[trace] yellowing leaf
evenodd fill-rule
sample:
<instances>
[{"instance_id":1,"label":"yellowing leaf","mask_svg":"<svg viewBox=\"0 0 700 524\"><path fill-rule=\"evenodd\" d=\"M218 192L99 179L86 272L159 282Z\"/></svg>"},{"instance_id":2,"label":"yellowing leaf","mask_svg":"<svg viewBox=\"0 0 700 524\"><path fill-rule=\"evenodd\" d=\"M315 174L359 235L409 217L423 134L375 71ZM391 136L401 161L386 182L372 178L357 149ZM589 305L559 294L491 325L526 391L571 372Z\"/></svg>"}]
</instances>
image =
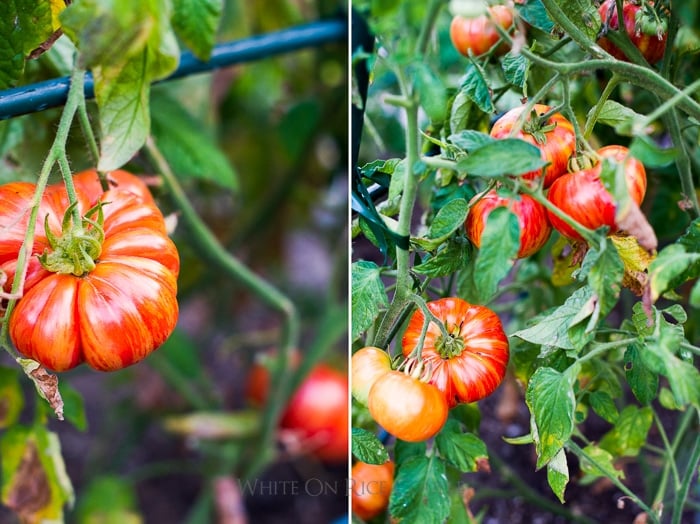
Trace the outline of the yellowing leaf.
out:
<instances>
[{"instance_id":1,"label":"yellowing leaf","mask_svg":"<svg viewBox=\"0 0 700 524\"><path fill-rule=\"evenodd\" d=\"M641 296L648 281L648 276L647 272L649 265L656 257L656 253L651 254L640 245L636 237L632 236L624 236L614 235L610 237L624 265L624 274L622 285L630 290L638 296Z\"/></svg>"},{"instance_id":2,"label":"yellowing leaf","mask_svg":"<svg viewBox=\"0 0 700 524\"><path fill-rule=\"evenodd\" d=\"M59 18L60 13L65 9L66 5L64 0L48 0L50 6L51 12L51 18L52 28L54 31L58 30L61 26Z\"/></svg>"}]
</instances>

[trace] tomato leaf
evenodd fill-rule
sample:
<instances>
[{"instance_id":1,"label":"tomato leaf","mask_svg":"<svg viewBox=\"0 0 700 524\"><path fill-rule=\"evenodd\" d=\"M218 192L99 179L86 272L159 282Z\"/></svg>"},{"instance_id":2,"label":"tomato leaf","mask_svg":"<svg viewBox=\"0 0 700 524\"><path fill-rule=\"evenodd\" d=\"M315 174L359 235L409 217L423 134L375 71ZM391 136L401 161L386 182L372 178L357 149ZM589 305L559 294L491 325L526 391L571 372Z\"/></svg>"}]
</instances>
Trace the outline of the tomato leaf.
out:
<instances>
[{"instance_id":1,"label":"tomato leaf","mask_svg":"<svg viewBox=\"0 0 700 524\"><path fill-rule=\"evenodd\" d=\"M379 314L381 308L388 305L387 295L380 277L381 273L380 269L374 262L366 261L359 261L352 264L351 272L352 286L351 292L352 302L352 340L357 339L361 333L370 327Z\"/></svg>"},{"instance_id":2,"label":"tomato leaf","mask_svg":"<svg viewBox=\"0 0 700 524\"><path fill-rule=\"evenodd\" d=\"M465 171L468 175L491 178L506 175L518 175L537 170L548 163L541 158L540 150L535 146L517 138L507 138L489 142L474 150L465 158L458 162L457 167L460 171Z\"/></svg>"},{"instance_id":3,"label":"tomato leaf","mask_svg":"<svg viewBox=\"0 0 700 524\"><path fill-rule=\"evenodd\" d=\"M429 457L423 456L414 456L399 465L397 471L389 503L389 511L392 517L409 522L418 522L428 524L441 524L448 517L450 508L449 489L444 460L433 455Z\"/></svg>"},{"instance_id":4,"label":"tomato leaf","mask_svg":"<svg viewBox=\"0 0 700 524\"><path fill-rule=\"evenodd\" d=\"M617 420L619 413L612 397L607 392L601 391L594 391L589 394L589 400L591 407L597 415L612 424Z\"/></svg>"},{"instance_id":5,"label":"tomato leaf","mask_svg":"<svg viewBox=\"0 0 700 524\"><path fill-rule=\"evenodd\" d=\"M24 394L20 384L19 375L20 371L16 368L0 367L0 429L9 427L16 423L24 406Z\"/></svg>"},{"instance_id":6,"label":"tomato leaf","mask_svg":"<svg viewBox=\"0 0 700 524\"><path fill-rule=\"evenodd\" d=\"M622 411L614 427L603 436L599 442L599 447L609 452L615 457L634 457L638 455L641 448L645 443L647 435L653 420L653 413L651 407L644 407L640 408L633 405L628 405Z\"/></svg>"},{"instance_id":7,"label":"tomato leaf","mask_svg":"<svg viewBox=\"0 0 700 524\"><path fill-rule=\"evenodd\" d=\"M193 52L196 57L203 61L209 60L215 41L217 29L223 8L223 0L173 0L174 7L172 20L173 28L178 36Z\"/></svg>"},{"instance_id":8,"label":"tomato leaf","mask_svg":"<svg viewBox=\"0 0 700 524\"><path fill-rule=\"evenodd\" d=\"M577 290L567 299L563 305L548 311L536 317L530 327L517 331L513 335L533 344L552 346L567 349L575 349L568 332L571 323L590 301L593 295L593 290L588 286L583 286Z\"/></svg>"},{"instance_id":9,"label":"tomato leaf","mask_svg":"<svg viewBox=\"0 0 700 524\"><path fill-rule=\"evenodd\" d=\"M624 367L626 379L635 397L642 405L649 405L656 398L659 382L658 374L650 369L645 363L641 353L645 349L640 343L636 343L629 346L625 352L624 357Z\"/></svg>"},{"instance_id":10,"label":"tomato leaf","mask_svg":"<svg viewBox=\"0 0 700 524\"><path fill-rule=\"evenodd\" d=\"M81 431L86 431L87 427L87 419L85 411L84 400L82 394L72 387L65 381L59 382L59 390L64 402L64 415L65 419L72 423L75 428Z\"/></svg>"},{"instance_id":11,"label":"tomato leaf","mask_svg":"<svg viewBox=\"0 0 700 524\"><path fill-rule=\"evenodd\" d=\"M569 480L569 471L565 452L562 447L547 465L547 477L549 486L562 504L565 504L564 493Z\"/></svg>"},{"instance_id":12,"label":"tomato leaf","mask_svg":"<svg viewBox=\"0 0 700 524\"><path fill-rule=\"evenodd\" d=\"M462 92L477 105L480 110L486 113L492 113L494 110L493 102L491 96L491 92L482 70L474 61L470 61L466 68L465 76L463 78L460 88L460 92Z\"/></svg>"},{"instance_id":13,"label":"tomato leaf","mask_svg":"<svg viewBox=\"0 0 700 524\"><path fill-rule=\"evenodd\" d=\"M230 190L236 190L238 186L238 176L228 159L217 145L216 139L204 123L192 116L180 103L160 91L157 96L151 96L152 134L156 143L176 174L182 177L193 177L208 180Z\"/></svg>"},{"instance_id":14,"label":"tomato leaf","mask_svg":"<svg viewBox=\"0 0 700 524\"><path fill-rule=\"evenodd\" d=\"M447 103L447 97L445 87L441 78L435 73L427 62L423 61L419 61L414 63L411 69L415 78L416 86L421 107L424 109L429 118L434 121L440 121L445 118Z\"/></svg>"},{"instance_id":15,"label":"tomato leaf","mask_svg":"<svg viewBox=\"0 0 700 524\"><path fill-rule=\"evenodd\" d=\"M603 105L600 111L596 122L608 125L614 128L617 133L623 136L636 136L638 133L633 130L636 126L636 123L643 119L644 117L627 106L613 100L606 100ZM592 107L587 116L590 118L594 109Z\"/></svg>"},{"instance_id":16,"label":"tomato leaf","mask_svg":"<svg viewBox=\"0 0 700 524\"><path fill-rule=\"evenodd\" d=\"M537 453L537 469L549 463L560 451L573 432L576 401L569 373L561 373L551 368L540 367L532 376L528 384L526 395L526 401L531 413L531 429Z\"/></svg>"},{"instance_id":17,"label":"tomato leaf","mask_svg":"<svg viewBox=\"0 0 700 524\"><path fill-rule=\"evenodd\" d=\"M136 510L137 504L135 491L133 485L123 478L112 476L99 476L93 479L82 491L76 512L78 522L96 522L134 524L142 521ZM105 504L105 500L109 500L109 504Z\"/></svg>"},{"instance_id":18,"label":"tomato leaf","mask_svg":"<svg viewBox=\"0 0 700 524\"><path fill-rule=\"evenodd\" d=\"M431 240L441 242L445 240L464 224L468 211L468 204L464 199L458 198L450 201L441 208L436 215L431 223L426 237Z\"/></svg>"},{"instance_id":19,"label":"tomato leaf","mask_svg":"<svg viewBox=\"0 0 700 524\"><path fill-rule=\"evenodd\" d=\"M656 258L649 264L649 282L651 302L653 303L664 293L676 287L689 278L694 278L698 276L695 272L700 261L700 253L689 253L683 244L678 243L669 245L662 249Z\"/></svg>"},{"instance_id":20,"label":"tomato leaf","mask_svg":"<svg viewBox=\"0 0 700 524\"><path fill-rule=\"evenodd\" d=\"M578 276L587 278L589 284L594 293L595 299L595 307L588 326L587 331L594 330L599 320L605 317L617 303L621 290L621 283L624 276L624 265L612 241L606 238L599 248L589 249L582 263Z\"/></svg>"},{"instance_id":21,"label":"tomato leaf","mask_svg":"<svg viewBox=\"0 0 700 524\"><path fill-rule=\"evenodd\" d=\"M528 2L524 4L516 4L515 6L520 16L530 25L540 29L547 34L551 33L555 26L549 17L544 6L540 0L528 0Z\"/></svg>"},{"instance_id":22,"label":"tomato leaf","mask_svg":"<svg viewBox=\"0 0 700 524\"><path fill-rule=\"evenodd\" d=\"M485 133L474 130L463 130L458 133L454 133L448 137L448 140L455 145L465 151L472 151L480 147L495 141L496 139Z\"/></svg>"},{"instance_id":23,"label":"tomato leaf","mask_svg":"<svg viewBox=\"0 0 700 524\"><path fill-rule=\"evenodd\" d=\"M435 254L430 256L422 263L411 268L417 273L433 278L450 275L460 270L470 258L471 251L469 243L463 238L449 239L444 245L439 248Z\"/></svg>"},{"instance_id":24,"label":"tomato leaf","mask_svg":"<svg viewBox=\"0 0 700 524\"><path fill-rule=\"evenodd\" d=\"M616 468L613 462L614 458L609 452L591 443L582 450L584 454L580 459L579 463L582 472L589 476L596 477L603 477L624 479L624 471Z\"/></svg>"},{"instance_id":25,"label":"tomato leaf","mask_svg":"<svg viewBox=\"0 0 700 524\"><path fill-rule=\"evenodd\" d=\"M73 488L67 475L57 435L38 425L31 427L16 425L8 429L0 438L0 456L2 456L1 473L2 484L1 491L2 503L10 508L27 521L35 522L52 521L63 522L63 505L72 505L74 498Z\"/></svg>"},{"instance_id":26,"label":"tomato leaf","mask_svg":"<svg viewBox=\"0 0 700 524\"><path fill-rule=\"evenodd\" d=\"M464 433L456 420L448 420L445 426L437 436L435 441L438 449L442 457L448 462L463 472L473 472L477 471L477 459L487 459L488 455L485 443L473 433Z\"/></svg>"},{"instance_id":27,"label":"tomato leaf","mask_svg":"<svg viewBox=\"0 0 700 524\"><path fill-rule=\"evenodd\" d=\"M487 303L497 292L500 281L508 274L514 263L520 246L520 231L517 216L505 207L499 207L492 210L488 216L481 240L481 244L476 257L474 269L475 273L478 277L475 281L476 289L482 303Z\"/></svg>"},{"instance_id":28,"label":"tomato leaf","mask_svg":"<svg viewBox=\"0 0 700 524\"><path fill-rule=\"evenodd\" d=\"M24 71L26 57L52 34L53 30L51 6L48 2L39 0L6 0L0 3L0 89L5 89L16 85Z\"/></svg>"},{"instance_id":29,"label":"tomato leaf","mask_svg":"<svg viewBox=\"0 0 700 524\"><path fill-rule=\"evenodd\" d=\"M514 54L510 52L503 57L501 65L504 73L505 79L512 85L522 89L526 84L530 67L530 62L521 54Z\"/></svg>"},{"instance_id":30,"label":"tomato leaf","mask_svg":"<svg viewBox=\"0 0 700 524\"><path fill-rule=\"evenodd\" d=\"M600 16L595 6L587 0L556 0L556 2L569 19L575 23L580 30L584 32L589 39L595 42L601 26Z\"/></svg>"},{"instance_id":31,"label":"tomato leaf","mask_svg":"<svg viewBox=\"0 0 700 524\"><path fill-rule=\"evenodd\" d=\"M630 144L630 154L642 162L646 167L653 168L659 168L671 165L679 155L678 149L673 147L669 148L662 148L649 136L643 135L641 136L635 136Z\"/></svg>"},{"instance_id":32,"label":"tomato leaf","mask_svg":"<svg viewBox=\"0 0 700 524\"><path fill-rule=\"evenodd\" d=\"M352 428L352 438L351 442L352 450L352 454L359 460L366 463L378 465L386 463L389 459L388 452L377 436L371 432L361 428Z\"/></svg>"}]
</instances>

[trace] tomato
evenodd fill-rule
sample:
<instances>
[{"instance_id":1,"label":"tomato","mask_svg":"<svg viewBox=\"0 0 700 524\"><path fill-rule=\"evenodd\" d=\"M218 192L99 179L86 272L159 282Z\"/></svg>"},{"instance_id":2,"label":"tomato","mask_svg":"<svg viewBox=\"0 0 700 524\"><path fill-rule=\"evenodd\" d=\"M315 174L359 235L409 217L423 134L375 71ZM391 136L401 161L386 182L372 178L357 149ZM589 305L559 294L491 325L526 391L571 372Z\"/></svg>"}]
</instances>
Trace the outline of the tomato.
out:
<instances>
[{"instance_id":1,"label":"tomato","mask_svg":"<svg viewBox=\"0 0 700 524\"><path fill-rule=\"evenodd\" d=\"M390 371L377 379L370 389L368 396L368 408L373 419L389 433L402 440L410 442L418 442L426 440L432 437L440 431L446 422L448 414L448 405L444 395L434 386L400 371Z\"/></svg>"},{"instance_id":2,"label":"tomato","mask_svg":"<svg viewBox=\"0 0 700 524\"><path fill-rule=\"evenodd\" d=\"M270 351L258 353L246 375L246 380L244 388L245 392L245 397L254 407L260 407L266 403L268 398L270 382L270 369L274 365L277 358L276 350L270 350ZM289 369L297 369L302 356L298 350L293 350L290 355L288 366Z\"/></svg>"},{"instance_id":3,"label":"tomato","mask_svg":"<svg viewBox=\"0 0 700 524\"><path fill-rule=\"evenodd\" d=\"M569 173L556 181L549 190L547 197L550 202L582 225L593 230L606 225L611 233L616 233L619 229L615 222L616 205L611 194L605 189L600 179L601 166L600 162L591 168ZM624 163L625 175L631 198L640 206L646 191L646 173L642 163L629 155L629 151L626 147L613 145L604 147L598 150L598 155ZM548 211L550 221L553 227L564 236L573 240L584 240L581 236L569 225L553 213Z\"/></svg>"},{"instance_id":4,"label":"tomato","mask_svg":"<svg viewBox=\"0 0 700 524\"><path fill-rule=\"evenodd\" d=\"M367 398L371 387L378 378L391 370L391 358L387 352L379 348L369 346L361 349L355 352L352 357L351 364L351 387L353 396L363 405L367 405Z\"/></svg>"},{"instance_id":5,"label":"tomato","mask_svg":"<svg viewBox=\"0 0 700 524\"><path fill-rule=\"evenodd\" d=\"M567 165L569 157L575 152L576 144L576 137L572 123L560 113L554 113L543 122L538 118L533 118L532 114L528 116L520 129L516 132L512 133L525 106L521 106L510 110L500 117L494 124L490 132L491 136L498 139L511 137L521 139L539 148L541 152L541 158L550 164L544 169L544 187L548 188L557 178L567 172ZM541 116L552 110L549 106L536 104L533 109L536 115ZM539 179L542 175L542 170L535 170L519 176L529 180Z\"/></svg>"},{"instance_id":6,"label":"tomato","mask_svg":"<svg viewBox=\"0 0 700 524\"><path fill-rule=\"evenodd\" d=\"M551 228L547 216L546 208L528 195L520 195L516 198L510 198L498 195L495 189L483 195L477 195L472 199L465 224L466 235L477 247L481 247L481 237L485 228L487 219L492 210L498 207L506 207L517 216L520 232L520 246L517 254L518 258L528 257L542 248L547 241L551 233Z\"/></svg>"},{"instance_id":7,"label":"tomato","mask_svg":"<svg viewBox=\"0 0 700 524\"><path fill-rule=\"evenodd\" d=\"M632 43L636 46L649 64L655 64L663 57L667 43L667 30L668 22L667 13L662 9L657 9L652 1L645 0L643 7L639 1L623 0L623 18L625 29ZM617 30L619 26L619 19L615 0L606 0L599 6L599 13L602 21L612 30ZM602 48L618 59L628 61L627 56L604 35L596 41ZM656 16L652 12L656 10Z\"/></svg>"},{"instance_id":8,"label":"tomato","mask_svg":"<svg viewBox=\"0 0 700 524\"><path fill-rule=\"evenodd\" d=\"M280 420L280 428L299 431L300 439L311 444L313 454L328 463L340 463L348 461L349 449L349 403L348 380L346 375L324 364L319 364L311 371L291 398Z\"/></svg>"},{"instance_id":9,"label":"tomato","mask_svg":"<svg viewBox=\"0 0 700 524\"><path fill-rule=\"evenodd\" d=\"M462 299L451 297L427 302L427 307L444 325L450 338L445 339L438 325L433 322L429 325L421 352L424 365L431 370L430 383L437 387L444 395L450 407L463 402L474 402L484 398L494 392L504 378L509 357L509 343L498 316L487 307L471 304ZM419 341L423 327L425 317L421 310L416 310L410 319L402 340L402 352L407 356L413 352Z\"/></svg>"},{"instance_id":10,"label":"tomato","mask_svg":"<svg viewBox=\"0 0 700 524\"><path fill-rule=\"evenodd\" d=\"M9 333L17 349L24 355L55 371L66 371L84 362L96 370L113 371L133 364L144 358L168 338L177 323L178 307L176 298L179 255L173 242L167 236L163 215L155 206L128 192L112 190L100 195L87 194L77 187L78 208L82 217L95 203L103 202L104 221L101 235L98 228L84 221L79 230L73 227L64 232L61 228L67 197L61 183L45 190L39 213L44 220L37 226L34 246L31 259L23 296L17 303L9 320ZM17 237L24 235L34 186L9 184L0 188L0 195L9 196L0 207L0 227L10 232L0 243L0 264L13 277L17 258ZM55 239L53 244L43 224Z\"/></svg>"},{"instance_id":11,"label":"tomato","mask_svg":"<svg viewBox=\"0 0 700 524\"><path fill-rule=\"evenodd\" d=\"M514 18L512 9L506 6L497 5L488 8L491 18L485 14L471 18L458 15L453 17L450 27L450 35L452 43L459 53L465 56L479 56L489 51L501 39L495 24L507 31L512 27ZM502 55L508 47L504 46L496 51Z\"/></svg>"},{"instance_id":12,"label":"tomato","mask_svg":"<svg viewBox=\"0 0 700 524\"><path fill-rule=\"evenodd\" d=\"M392 460L380 465L374 465L363 462L356 462L351 469L351 504L352 514L366 521L378 516L387 508L393 484L395 466Z\"/></svg>"},{"instance_id":13,"label":"tomato","mask_svg":"<svg viewBox=\"0 0 700 524\"><path fill-rule=\"evenodd\" d=\"M107 180L109 189L116 189L130 193L150 203L154 202L153 198L146 184L138 177L124 170L115 170L106 173ZM73 175L73 181L76 188L88 195L97 197L103 192L96 169L89 169Z\"/></svg>"}]
</instances>

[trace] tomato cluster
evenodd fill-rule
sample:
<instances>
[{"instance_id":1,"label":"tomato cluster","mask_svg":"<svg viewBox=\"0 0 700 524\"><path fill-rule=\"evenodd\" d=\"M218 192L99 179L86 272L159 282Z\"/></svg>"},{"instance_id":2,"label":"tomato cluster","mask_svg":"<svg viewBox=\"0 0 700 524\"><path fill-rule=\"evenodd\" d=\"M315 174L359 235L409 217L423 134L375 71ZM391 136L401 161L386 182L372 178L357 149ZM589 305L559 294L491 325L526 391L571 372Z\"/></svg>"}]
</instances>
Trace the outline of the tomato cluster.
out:
<instances>
[{"instance_id":1,"label":"tomato cluster","mask_svg":"<svg viewBox=\"0 0 700 524\"><path fill-rule=\"evenodd\" d=\"M426 321L423 311L417 310L410 319L402 340L405 371L392 370L390 356L379 348L368 346L357 351L352 358L352 391L357 400L367 405L374 420L389 433L404 441L417 442L429 439L440 431L445 423L450 409L459 403L476 402L493 393L504 378L509 356L508 341L500 321L496 314L486 307L470 304L459 298L444 298L427 302L427 308L440 323L431 320L424 331Z\"/></svg>"},{"instance_id":2,"label":"tomato cluster","mask_svg":"<svg viewBox=\"0 0 700 524\"><path fill-rule=\"evenodd\" d=\"M174 329L178 318L177 287L179 256L175 246L168 236L163 215L155 205L148 189L139 178L124 171L114 171L108 175L109 190L104 192L94 169L77 174L73 177L77 202L72 207L63 182L47 187L40 202L33 247L29 261L23 291L9 319L9 334L18 351L54 371L66 371L84 362L96 370L112 371L137 363L164 342ZM0 186L0 229L4 232L0 240L0 268L7 276L6 291L15 274L19 253L29 221L29 212L36 187L32 183L13 182Z\"/></svg>"}]
</instances>

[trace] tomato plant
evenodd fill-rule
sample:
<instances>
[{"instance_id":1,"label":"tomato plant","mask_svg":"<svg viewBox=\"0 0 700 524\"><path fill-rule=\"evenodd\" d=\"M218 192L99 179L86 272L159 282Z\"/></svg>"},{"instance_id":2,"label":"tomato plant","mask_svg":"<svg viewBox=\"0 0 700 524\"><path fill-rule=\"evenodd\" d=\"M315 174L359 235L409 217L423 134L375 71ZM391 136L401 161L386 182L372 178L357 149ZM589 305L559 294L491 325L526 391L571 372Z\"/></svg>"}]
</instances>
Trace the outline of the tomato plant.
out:
<instances>
[{"instance_id":1,"label":"tomato plant","mask_svg":"<svg viewBox=\"0 0 700 524\"><path fill-rule=\"evenodd\" d=\"M615 220L617 207L612 195L606 190L600 178L603 160L610 159L622 164L627 188L631 199L638 205L642 203L647 187L646 172L642 163L630 155L628 148L612 145L603 147L596 152L602 160L591 168L569 173L556 180L548 192L548 199L552 204L582 225L590 229L595 229L606 226L611 234L620 230ZM574 240L583 240L582 236L566 222L553 212L549 212L549 219L553 227L563 235Z\"/></svg>"},{"instance_id":2,"label":"tomato plant","mask_svg":"<svg viewBox=\"0 0 700 524\"><path fill-rule=\"evenodd\" d=\"M641 53L644 58L651 64L655 64L660 61L664 54L668 38L668 14L665 7L660 7L652 1L647 0L639 1L624 0L622 17L624 24L624 28L631 42ZM599 6L599 14L608 31L613 30L618 30L620 19L615 0L606 0ZM606 36L603 36L597 40L599 45L618 59L627 60L627 55Z\"/></svg>"},{"instance_id":3,"label":"tomato plant","mask_svg":"<svg viewBox=\"0 0 700 524\"><path fill-rule=\"evenodd\" d=\"M318 364L307 376L288 402L280 420L280 427L298 432L302 443L306 441L310 451L324 461L342 463L348 460L349 427L348 421L349 383L346 375L323 364Z\"/></svg>"},{"instance_id":4,"label":"tomato plant","mask_svg":"<svg viewBox=\"0 0 700 524\"><path fill-rule=\"evenodd\" d=\"M369 410L353 399L353 455L360 461L385 453L395 462L394 483L385 521L447 523L459 515L478 522L515 514L530 522L543 512L571 522L633 520L682 522L692 512L693 500L687 493L700 463L700 440L695 430L700 406L699 336L700 316L700 211L696 165L700 108L695 71L700 59L700 3L658 1L570 2L559 0L496 1L488 4L512 9L513 21L505 28L495 25L505 53L494 42L488 51L455 51L453 19L460 9L477 10L477 2L375 2L365 0L353 3L375 37L355 54L354 150L351 336L354 350L372 345L390 354L395 370L377 380L370 391ZM406 443L400 433L387 430L374 404L381 384L404 370L441 389L448 397L448 419L427 441ZM690 458L672 443L686 441L699 450ZM506 487L525 503L492 493ZM383 403L397 409L389 387Z\"/></svg>"},{"instance_id":5,"label":"tomato plant","mask_svg":"<svg viewBox=\"0 0 700 524\"><path fill-rule=\"evenodd\" d=\"M455 15L450 25L450 38L455 48L464 56L479 56L490 50L502 39L497 30L496 25L507 31L511 28L514 19L512 9L506 6L496 5L488 8L488 14L481 14L475 17L463 16L459 14ZM501 52L504 48L499 48L495 52Z\"/></svg>"},{"instance_id":6,"label":"tomato plant","mask_svg":"<svg viewBox=\"0 0 700 524\"><path fill-rule=\"evenodd\" d=\"M545 188L549 187L557 178L566 172L569 157L575 152L576 140L572 123L561 114L557 112L553 112L551 107L535 103L530 114L521 123L524 107L517 107L508 111L495 122L490 132L491 136L499 139L509 137L516 137L537 146L541 151L542 159L548 164L544 171L543 182ZM541 170L535 170L521 175L525 179L537 179L542 177Z\"/></svg>"},{"instance_id":7,"label":"tomato plant","mask_svg":"<svg viewBox=\"0 0 700 524\"><path fill-rule=\"evenodd\" d=\"M519 258L528 257L541 249L550 237L551 229L546 210L543 205L527 195L520 195L514 198L500 196L494 189L487 193L475 196L472 200L465 224L467 237L479 248L481 244L481 238L490 212L497 207L504 207L516 215L520 232L519 248L517 254Z\"/></svg>"},{"instance_id":8,"label":"tomato plant","mask_svg":"<svg viewBox=\"0 0 700 524\"><path fill-rule=\"evenodd\" d=\"M436 386L444 395L450 407L462 402L474 402L482 399L493 393L503 380L508 362L509 352L508 341L498 316L486 307L470 304L459 298L452 297L431 301L426 304L428 309L442 324L444 331L435 323L427 319L422 311L418 310L411 316L401 342L404 356L408 356L420 349L422 360L430 371L430 383ZM429 325L424 336L422 334L426 321Z\"/></svg>"},{"instance_id":9,"label":"tomato plant","mask_svg":"<svg viewBox=\"0 0 700 524\"><path fill-rule=\"evenodd\" d=\"M393 483L394 464L391 460L383 464L376 465L358 461L351 468L351 508L353 514L364 520L369 520L379 515L386 510Z\"/></svg>"},{"instance_id":10,"label":"tomato plant","mask_svg":"<svg viewBox=\"0 0 700 524\"><path fill-rule=\"evenodd\" d=\"M368 397L368 408L374 420L388 432L400 439L409 442L419 442L427 440L436 434L444 425L447 419L448 411L448 405L445 396L438 388L401 371L390 371L377 379L370 389Z\"/></svg>"},{"instance_id":11,"label":"tomato plant","mask_svg":"<svg viewBox=\"0 0 700 524\"><path fill-rule=\"evenodd\" d=\"M351 386L353 396L360 402L366 405L370 388L375 383L378 378L391 371L391 359L387 352L379 348L373 347L365 347L357 351L352 355L351 364Z\"/></svg>"}]
</instances>

